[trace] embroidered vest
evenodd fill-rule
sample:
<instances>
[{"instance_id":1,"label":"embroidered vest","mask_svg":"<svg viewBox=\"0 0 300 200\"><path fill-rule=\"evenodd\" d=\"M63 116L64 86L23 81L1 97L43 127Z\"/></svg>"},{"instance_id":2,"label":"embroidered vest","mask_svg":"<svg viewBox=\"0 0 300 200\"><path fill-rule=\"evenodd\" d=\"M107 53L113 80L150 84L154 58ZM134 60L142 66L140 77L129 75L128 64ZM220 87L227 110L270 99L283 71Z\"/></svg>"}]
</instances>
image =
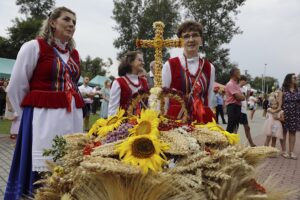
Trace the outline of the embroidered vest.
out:
<instances>
[{"instance_id":1,"label":"embroidered vest","mask_svg":"<svg viewBox=\"0 0 300 200\"><path fill-rule=\"evenodd\" d=\"M127 82L123 77L119 77L121 78L117 78L116 81L118 81L119 84L121 89L120 106L120 108L125 109L127 109L128 104L133 94L132 91ZM146 79L142 78L140 78L141 84L141 89L139 90L148 90L148 85Z\"/></svg>"},{"instance_id":2,"label":"embroidered vest","mask_svg":"<svg viewBox=\"0 0 300 200\"><path fill-rule=\"evenodd\" d=\"M208 60L201 60L204 62L203 69L201 73L199 78L197 79L196 88L190 100L188 107L190 115L192 115L192 110L193 96L197 95L198 97L202 99L205 114L203 119L205 123L211 121L214 116L212 112L208 106L208 92L210 80L211 70L211 66ZM186 70L182 66L179 58L175 57L168 60L170 66L172 79L170 87L171 89L175 89L183 92L187 97L190 92L193 85L191 79L187 74ZM181 110L181 106L178 102L174 100L170 100L168 113L169 117L176 119Z\"/></svg>"},{"instance_id":3,"label":"embroidered vest","mask_svg":"<svg viewBox=\"0 0 300 200\"><path fill-rule=\"evenodd\" d=\"M75 49L70 52L70 58L66 64L59 56L55 49L51 46L42 38L38 38L39 49L40 49L38 62L30 81L30 91L25 97L22 102L21 106L28 106L44 108L66 108L70 111L72 97L74 97L75 101L76 108L82 108L84 105L82 98L78 91L77 87L77 83L79 79L80 75L80 70L79 66L80 62L78 53Z\"/></svg>"}]
</instances>

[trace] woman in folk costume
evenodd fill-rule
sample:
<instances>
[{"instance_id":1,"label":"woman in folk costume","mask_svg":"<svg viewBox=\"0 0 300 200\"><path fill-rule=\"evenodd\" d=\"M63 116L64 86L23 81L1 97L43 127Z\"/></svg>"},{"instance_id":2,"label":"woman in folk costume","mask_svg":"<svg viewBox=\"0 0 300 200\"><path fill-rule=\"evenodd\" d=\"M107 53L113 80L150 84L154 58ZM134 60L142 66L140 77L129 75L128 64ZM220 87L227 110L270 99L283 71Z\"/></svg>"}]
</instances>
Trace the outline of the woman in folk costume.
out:
<instances>
[{"instance_id":1,"label":"woman in folk costume","mask_svg":"<svg viewBox=\"0 0 300 200\"><path fill-rule=\"evenodd\" d=\"M190 109L190 120L199 122L200 123L206 123L211 121L215 117L210 108L212 105L214 94L213 89L215 78L215 68L210 62L204 59L201 59L198 53L200 45L202 47L203 37L202 35L203 31L202 25L193 21L185 21L178 29L177 36L183 39L184 51L182 56L171 58L164 64L162 72L163 87L179 90L188 97L188 106ZM181 117L181 105L171 99L169 105L167 115L175 119Z\"/></svg>"},{"instance_id":2,"label":"woman in folk costume","mask_svg":"<svg viewBox=\"0 0 300 200\"><path fill-rule=\"evenodd\" d=\"M39 37L24 44L19 51L13 70L7 92L12 105L19 117L22 117L15 151L9 176L5 194L5 200L10 200L19 199L24 195L32 195L33 189L33 183L40 178L40 172L47 171L46 160L51 160L51 157L43 157L43 150L51 147L52 140L56 135L60 135L81 132L83 127L82 108L84 106L82 98L78 92L76 84L80 77L79 58L78 52L74 49L74 42L72 38L75 30L76 20L76 14L68 8L60 7L53 11L45 21Z\"/></svg>"},{"instance_id":3,"label":"woman in folk costume","mask_svg":"<svg viewBox=\"0 0 300 200\"><path fill-rule=\"evenodd\" d=\"M138 51L132 51L125 54L125 55L121 60L121 62L119 66L118 71L119 78L115 79L112 85L110 92L110 98L108 112L109 116L116 114L118 111L119 107L125 109L127 108L128 103L131 99L132 95L140 90L148 90L147 80L139 76L139 72L143 72L144 62L142 53ZM135 111L138 113L142 106L138 106Z\"/></svg>"}]
</instances>

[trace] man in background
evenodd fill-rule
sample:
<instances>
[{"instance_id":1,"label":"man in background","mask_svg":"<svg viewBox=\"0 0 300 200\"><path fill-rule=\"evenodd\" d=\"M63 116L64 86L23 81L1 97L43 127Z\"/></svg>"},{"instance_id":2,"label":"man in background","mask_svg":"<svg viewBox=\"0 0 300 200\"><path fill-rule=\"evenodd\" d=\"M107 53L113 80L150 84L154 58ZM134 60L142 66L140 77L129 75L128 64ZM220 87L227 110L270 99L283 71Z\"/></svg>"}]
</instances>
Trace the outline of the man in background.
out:
<instances>
[{"instance_id":1,"label":"man in background","mask_svg":"<svg viewBox=\"0 0 300 200\"><path fill-rule=\"evenodd\" d=\"M147 81L149 89L152 89L150 88L154 87L154 69L155 61L152 61L150 64L150 71L148 73L147 77Z\"/></svg>"},{"instance_id":2,"label":"man in background","mask_svg":"<svg viewBox=\"0 0 300 200\"><path fill-rule=\"evenodd\" d=\"M216 122L218 123L219 114L221 116L222 122L223 124L227 124L225 119L224 116L224 104L223 91L220 89L218 89L218 93L216 95L217 100L216 115Z\"/></svg>"},{"instance_id":3,"label":"man in background","mask_svg":"<svg viewBox=\"0 0 300 200\"><path fill-rule=\"evenodd\" d=\"M93 95L94 97L93 89L88 85L90 80L89 77L84 77L83 83L84 84L79 87L79 90L83 98L85 104L84 113L84 130L88 132L89 130L89 119L91 111L91 105L93 102Z\"/></svg>"},{"instance_id":4,"label":"man in background","mask_svg":"<svg viewBox=\"0 0 300 200\"><path fill-rule=\"evenodd\" d=\"M225 103L227 107L228 123L227 128L226 130L231 133L237 133L241 112L241 101L243 101L246 99L244 95L242 93L239 86L238 82L240 78L240 70L235 67L230 70L230 77L231 77L229 81L226 85L225 90L226 98Z\"/></svg>"}]
</instances>

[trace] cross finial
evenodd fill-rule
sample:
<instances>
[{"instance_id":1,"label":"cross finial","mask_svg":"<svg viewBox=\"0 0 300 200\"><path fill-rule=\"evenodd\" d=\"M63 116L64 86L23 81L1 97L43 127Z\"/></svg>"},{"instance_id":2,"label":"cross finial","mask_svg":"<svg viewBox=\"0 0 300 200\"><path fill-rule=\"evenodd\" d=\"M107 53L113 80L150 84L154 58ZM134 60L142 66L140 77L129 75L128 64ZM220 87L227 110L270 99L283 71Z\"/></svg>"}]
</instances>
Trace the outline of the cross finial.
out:
<instances>
[{"instance_id":1,"label":"cross finial","mask_svg":"<svg viewBox=\"0 0 300 200\"><path fill-rule=\"evenodd\" d=\"M183 42L182 43L182 39L168 39L164 40L163 36L164 28L165 26L163 22L159 21L153 23L153 27L155 31L155 36L153 40L145 40L137 39L136 41L136 45L137 47L150 48L154 48L155 50L155 57L154 78L154 87L162 87L162 60L163 54L162 56L162 51L164 47L181 47Z\"/></svg>"}]
</instances>

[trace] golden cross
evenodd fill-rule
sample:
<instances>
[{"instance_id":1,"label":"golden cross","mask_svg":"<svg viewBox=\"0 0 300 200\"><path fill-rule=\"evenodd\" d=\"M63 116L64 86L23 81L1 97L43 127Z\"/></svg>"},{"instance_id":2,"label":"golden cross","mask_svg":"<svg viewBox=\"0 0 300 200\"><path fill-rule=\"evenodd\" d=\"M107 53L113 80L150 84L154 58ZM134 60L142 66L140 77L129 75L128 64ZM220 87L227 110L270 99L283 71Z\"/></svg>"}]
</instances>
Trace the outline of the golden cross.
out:
<instances>
[{"instance_id":1,"label":"golden cross","mask_svg":"<svg viewBox=\"0 0 300 200\"><path fill-rule=\"evenodd\" d=\"M162 87L162 60L163 54L162 56L162 51L164 47L181 47L183 43L181 39L166 39L164 40L163 36L164 28L165 26L163 22L159 21L153 23L153 27L155 31L155 36L153 40L145 40L137 39L136 41L136 45L139 49L140 47L147 48L154 48L155 50L155 56L154 77L154 87Z\"/></svg>"}]
</instances>

